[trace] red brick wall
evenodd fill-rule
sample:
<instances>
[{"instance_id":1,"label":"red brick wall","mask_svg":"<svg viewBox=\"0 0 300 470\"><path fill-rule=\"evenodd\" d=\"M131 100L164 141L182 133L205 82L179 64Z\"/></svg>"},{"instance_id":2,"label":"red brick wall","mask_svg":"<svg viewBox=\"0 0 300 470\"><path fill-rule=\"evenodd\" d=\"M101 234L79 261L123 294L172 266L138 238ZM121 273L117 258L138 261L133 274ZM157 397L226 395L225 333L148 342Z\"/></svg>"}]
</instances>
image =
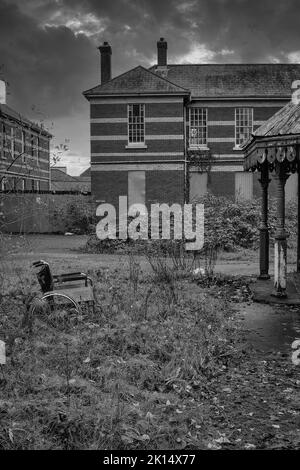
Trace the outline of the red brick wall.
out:
<instances>
[{"instance_id":1,"label":"red brick wall","mask_svg":"<svg viewBox=\"0 0 300 470\"><path fill-rule=\"evenodd\" d=\"M107 136L106 140L91 140L91 153L109 153L109 156L91 156L92 163L101 162L134 161L138 160L143 161L168 160L182 160L184 152L184 127L183 122L147 122L147 118L179 117L183 119L183 103L174 102L148 103L145 99L145 143L147 148L143 149L125 148L128 144L127 125L127 104L119 104L115 103L103 104L91 104L91 118L121 118L126 119L126 122L117 123L91 123L90 132L93 137L99 136L103 137ZM152 152L157 153L177 152L183 154L175 156L147 155ZM181 137L178 139L166 139L166 135L175 135ZM117 135L125 137L121 140L115 140L111 137ZM150 135L154 135L160 138L153 140L146 139ZM143 153L142 156L134 157L133 153ZM122 156L114 155L116 153L126 153Z\"/></svg>"},{"instance_id":2,"label":"red brick wall","mask_svg":"<svg viewBox=\"0 0 300 470\"><path fill-rule=\"evenodd\" d=\"M161 171L145 171L146 187L146 204L149 205L153 203L184 203L184 171L173 171L163 170ZM128 171L112 171L98 172L92 171L92 193L95 200L111 203L118 208L119 196L127 195L128 187Z\"/></svg>"},{"instance_id":3,"label":"red brick wall","mask_svg":"<svg viewBox=\"0 0 300 470\"><path fill-rule=\"evenodd\" d=\"M115 141L111 140L99 141L91 141L91 153L112 153L111 158L109 155L109 161L119 161L119 156L114 157L113 153L128 153L128 157L124 159L128 161L131 160L130 154L135 153L145 153L145 159L148 160L153 158L153 156L147 156L147 152L180 152L184 153L184 143L183 138L180 140L164 140L162 135L162 140L149 140L145 139L147 147L146 149L126 149L127 141ZM107 161L105 156L96 156L92 158L98 162L103 161ZM173 159L182 159L182 156L173 156Z\"/></svg>"},{"instance_id":4,"label":"red brick wall","mask_svg":"<svg viewBox=\"0 0 300 470\"><path fill-rule=\"evenodd\" d=\"M127 195L128 181L127 171L109 171L99 172L91 171L91 185L93 198L97 200L110 203L117 207L119 202L119 196Z\"/></svg>"},{"instance_id":5,"label":"red brick wall","mask_svg":"<svg viewBox=\"0 0 300 470\"><path fill-rule=\"evenodd\" d=\"M2 133L0 140L0 169L4 171L14 162L9 170L11 174L7 174L8 181L12 182L15 177L18 181L17 187L21 189L21 178L29 179L26 185L26 189L31 189L31 179L40 180L44 177L43 185L49 187L49 183L45 179L49 177L49 137L43 135L37 130L29 128L17 122L12 122L2 117L0 120L0 132L5 125L6 143L5 147L7 151L2 148ZM11 128L14 128L14 155L12 155L11 140ZM25 156L21 155L22 151L22 132L25 132ZM38 144L38 159L34 148L32 156L32 138L35 146Z\"/></svg>"},{"instance_id":6,"label":"red brick wall","mask_svg":"<svg viewBox=\"0 0 300 470\"><path fill-rule=\"evenodd\" d=\"M170 171L164 170L162 171L150 171L146 172L146 201L147 205L154 203L169 203L167 204L177 203L184 204L184 171Z\"/></svg>"}]
</instances>

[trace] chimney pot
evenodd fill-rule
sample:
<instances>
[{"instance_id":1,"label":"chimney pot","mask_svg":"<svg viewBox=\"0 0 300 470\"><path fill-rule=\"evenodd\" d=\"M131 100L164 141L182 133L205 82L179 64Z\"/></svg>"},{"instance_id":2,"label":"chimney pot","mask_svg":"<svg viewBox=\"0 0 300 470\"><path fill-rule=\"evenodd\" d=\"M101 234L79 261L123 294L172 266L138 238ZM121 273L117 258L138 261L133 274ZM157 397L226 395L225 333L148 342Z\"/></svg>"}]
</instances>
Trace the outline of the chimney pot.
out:
<instances>
[{"instance_id":1,"label":"chimney pot","mask_svg":"<svg viewBox=\"0 0 300 470\"><path fill-rule=\"evenodd\" d=\"M100 52L101 58L101 84L103 84L111 80L111 59L112 51L111 47L107 41L104 41L103 45L98 48Z\"/></svg>"},{"instance_id":2,"label":"chimney pot","mask_svg":"<svg viewBox=\"0 0 300 470\"><path fill-rule=\"evenodd\" d=\"M163 37L157 42L157 63L158 67L166 67L167 65L167 43Z\"/></svg>"}]
</instances>

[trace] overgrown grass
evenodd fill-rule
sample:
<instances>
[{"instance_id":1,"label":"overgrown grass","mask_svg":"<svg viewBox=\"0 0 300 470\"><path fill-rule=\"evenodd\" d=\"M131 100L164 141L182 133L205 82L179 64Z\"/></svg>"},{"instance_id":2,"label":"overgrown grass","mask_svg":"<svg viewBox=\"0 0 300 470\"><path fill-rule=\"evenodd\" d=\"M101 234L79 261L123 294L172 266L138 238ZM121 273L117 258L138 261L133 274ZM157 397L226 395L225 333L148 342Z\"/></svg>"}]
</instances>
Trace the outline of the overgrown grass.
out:
<instances>
[{"instance_id":1,"label":"overgrown grass","mask_svg":"<svg viewBox=\"0 0 300 470\"><path fill-rule=\"evenodd\" d=\"M209 289L199 286L183 276L180 261L172 265L172 277L166 267L152 257L151 274L142 273L137 259L132 255L128 260L127 269L122 272L118 270L94 272L97 305L94 313L90 312L58 329L37 311L31 329L22 324L27 293L38 288L29 273L22 273L22 284L18 287L17 272L7 273L0 305L0 336L7 344L7 364L0 369L0 411L1 415L0 434L0 449L149 449L202 448L207 434L205 420L210 408L203 401L210 382L224 371L235 359L234 339L237 327L233 320L233 313L225 296L217 298L210 294Z\"/></svg>"}]
</instances>

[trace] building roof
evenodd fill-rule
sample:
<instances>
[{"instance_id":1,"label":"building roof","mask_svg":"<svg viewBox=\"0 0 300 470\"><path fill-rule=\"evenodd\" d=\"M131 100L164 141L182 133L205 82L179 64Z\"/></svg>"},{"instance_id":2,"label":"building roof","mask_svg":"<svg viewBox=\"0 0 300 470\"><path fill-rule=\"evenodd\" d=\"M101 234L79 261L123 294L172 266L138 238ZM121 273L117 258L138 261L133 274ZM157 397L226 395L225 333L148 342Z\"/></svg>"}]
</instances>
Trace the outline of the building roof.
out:
<instances>
[{"instance_id":1,"label":"building roof","mask_svg":"<svg viewBox=\"0 0 300 470\"><path fill-rule=\"evenodd\" d=\"M267 98L288 98L291 93L290 87L292 82L300 78L300 64L268 64L167 64L167 75L163 77L156 72L157 65L155 65L146 70L142 65L122 74L105 83L84 92L85 97L104 95L153 94L184 94L191 93L192 98Z\"/></svg>"},{"instance_id":2,"label":"building roof","mask_svg":"<svg viewBox=\"0 0 300 470\"><path fill-rule=\"evenodd\" d=\"M90 178L91 176L91 167L88 168L80 174L78 178Z\"/></svg>"},{"instance_id":3,"label":"building roof","mask_svg":"<svg viewBox=\"0 0 300 470\"><path fill-rule=\"evenodd\" d=\"M295 80L300 78L300 64L197 64L175 65L169 64L167 78L173 83L190 91L193 98L210 98L222 97L220 98L233 97L239 98L248 97L281 97L285 98L290 96L291 92L291 83ZM155 71L156 66L152 66L150 70Z\"/></svg>"},{"instance_id":4,"label":"building roof","mask_svg":"<svg viewBox=\"0 0 300 470\"><path fill-rule=\"evenodd\" d=\"M276 159L280 163L286 160L291 163L295 161L296 157L296 150L295 145L300 144L300 98L295 100L293 95L292 100L277 112L257 129L249 139L243 144L243 150L245 155L244 162L244 168L247 170L256 168L265 161L269 162L272 166ZM296 93L300 93L297 89Z\"/></svg>"},{"instance_id":5,"label":"building roof","mask_svg":"<svg viewBox=\"0 0 300 470\"><path fill-rule=\"evenodd\" d=\"M278 136L296 134L300 134L300 104L294 104L290 101L257 129L253 135L257 137L261 137L266 136L270 137L273 136Z\"/></svg>"},{"instance_id":6,"label":"building roof","mask_svg":"<svg viewBox=\"0 0 300 470\"><path fill-rule=\"evenodd\" d=\"M53 136L41 126L35 123L34 123L26 118L21 114L9 107L8 105L4 104L0 104L0 115L18 122L19 123L39 132L42 134L51 138Z\"/></svg>"},{"instance_id":7,"label":"building roof","mask_svg":"<svg viewBox=\"0 0 300 470\"><path fill-rule=\"evenodd\" d=\"M153 72L141 66L139 66L122 74L103 84L88 90L83 93L86 97L94 96L117 95L128 95L145 93L146 94L160 94L164 95L166 94L187 95L189 91L175 84Z\"/></svg>"},{"instance_id":8,"label":"building roof","mask_svg":"<svg viewBox=\"0 0 300 470\"><path fill-rule=\"evenodd\" d=\"M74 182L78 181L78 178L70 175L58 168L52 167L50 168L51 172L51 181L65 181Z\"/></svg>"}]
</instances>

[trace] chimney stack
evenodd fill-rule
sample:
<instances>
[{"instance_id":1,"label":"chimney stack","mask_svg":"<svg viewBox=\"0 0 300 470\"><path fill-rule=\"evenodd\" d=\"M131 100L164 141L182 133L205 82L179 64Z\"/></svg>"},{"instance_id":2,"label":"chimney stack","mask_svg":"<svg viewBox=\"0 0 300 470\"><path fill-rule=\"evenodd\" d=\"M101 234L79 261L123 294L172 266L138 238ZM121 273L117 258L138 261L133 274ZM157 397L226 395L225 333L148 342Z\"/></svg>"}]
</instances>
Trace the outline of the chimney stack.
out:
<instances>
[{"instance_id":1,"label":"chimney stack","mask_svg":"<svg viewBox=\"0 0 300 470\"><path fill-rule=\"evenodd\" d=\"M292 103L296 105L300 104L300 80L296 80L292 82Z\"/></svg>"},{"instance_id":2,"label":"chimney stack","mask_svg":"<svg viewBox=\"0 0 300 470\"><path fill-rule=\"evenodd\" d=\"M4 81L0 79L0 104L6 104L6 85L5 81Z\"/></svg>"},{"instance_id":3,"label":"chimney stack","mask_svg":"<svg viewBox=\"0 0 300 470\"><path fill-rule=\"evenodd\" d=\"M160 67L167 67L167 42L163 39L165 38L160 38L160 39L157 43L157 66Z\"/></svg>"},{"instance_id":4,"label":"chimney stack","mask_svg":"<svg viewBox=\"0 0 300 470\"><path fill-rule=\"evenodd\" d=\"M98 48L100 52L101 58L101 84L103 84L111 80L111 59L112 51L111 46L107 43L109 42L104 42L103 45Z\"/></svg>"}]
</instances>

